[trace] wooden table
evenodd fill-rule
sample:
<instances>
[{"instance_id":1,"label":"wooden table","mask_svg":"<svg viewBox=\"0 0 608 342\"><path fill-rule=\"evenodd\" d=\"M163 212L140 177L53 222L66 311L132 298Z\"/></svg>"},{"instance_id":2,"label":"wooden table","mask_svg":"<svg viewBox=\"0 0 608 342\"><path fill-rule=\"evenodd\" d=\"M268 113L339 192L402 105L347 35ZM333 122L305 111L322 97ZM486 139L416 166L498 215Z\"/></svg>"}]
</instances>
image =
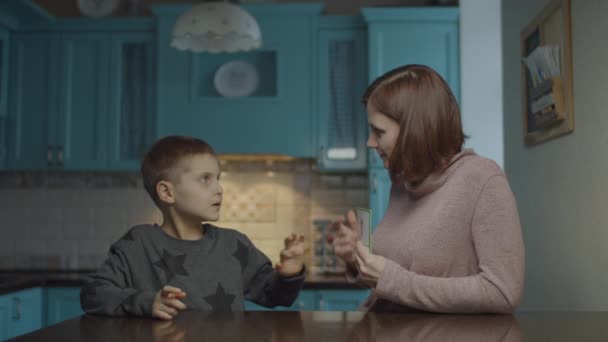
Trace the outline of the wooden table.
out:
<instances>
[{"instance_id":1,"label":"wooden table","mask_svg":"<svg viewBox=\"0 0 608 342\"><path fill-rule=\"evenodd\" d=\"M86 315L19 337L17 341L180 341L351 341L452 341L456 342L485 341L608 341L608 312L542 312L511 315L452 315L343 312L324 312L316 311L302 312L254 311L224 314L187 311L179 314L173 321L161 321L131 317L113 318Z\"/></svg>"}]
</instances>

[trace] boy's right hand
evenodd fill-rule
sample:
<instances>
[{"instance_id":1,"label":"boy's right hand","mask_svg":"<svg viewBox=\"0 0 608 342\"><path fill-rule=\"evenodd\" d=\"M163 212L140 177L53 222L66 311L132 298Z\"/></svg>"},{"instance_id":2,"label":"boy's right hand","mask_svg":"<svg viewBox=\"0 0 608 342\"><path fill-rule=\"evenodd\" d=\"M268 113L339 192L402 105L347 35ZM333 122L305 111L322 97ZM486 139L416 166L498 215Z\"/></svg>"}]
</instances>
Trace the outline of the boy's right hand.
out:
<instances>
[{"instance_id":1,"label":"boy's right hand","mask_svg":"<svg viewBox=\"0 0 608 342\"><path fill-rule=\"evenodd\" d=\"M330 238L332 241L335 255L341 258L348 264L352 265L356 263L356 254L357 242L359 238L358 233L359 229L356 217L353 211L349 210L346 215L346 222L342 221L337 221L332 224L333 229L333 233Z\"/></svg>"},{"instance_id":2,"label":"boy's right hand","mask_svg":"<svg viewBox=\"0 0 608 342\"><path fill-rule=\"evenodd\" d=\"M170 286L165 286L155 295L152 309L153 317L165 320L170 320L181 311L186 309L186 305L179 300L186 297L186 293L178 288Z\"/></svg>"}]
</instances>

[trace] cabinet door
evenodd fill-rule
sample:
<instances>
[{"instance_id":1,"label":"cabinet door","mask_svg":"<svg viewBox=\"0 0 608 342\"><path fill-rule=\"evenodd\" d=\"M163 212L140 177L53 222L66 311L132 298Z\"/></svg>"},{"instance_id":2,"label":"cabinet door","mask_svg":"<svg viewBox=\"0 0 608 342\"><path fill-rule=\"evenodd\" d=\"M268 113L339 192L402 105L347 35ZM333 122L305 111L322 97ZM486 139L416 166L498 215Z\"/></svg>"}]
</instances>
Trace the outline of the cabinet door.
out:
<instances>
[{"instance_id":1,"label":"cabinet door","mask_svg":"<svg viewBox=\"0 0 608 342\"><path fill-rule=\"evenodd\" d=\"M362 29L332 29L330 30L321 30L319 34L318 64L319 70L318 78L319 82L318 90L319 108L319 144L318 167L323 170L362 170L366 168L366 112L360 100L366 85L367 60L366 55L366 32Z\"/></svg>"},{"instance_id":2,"label":"cabinet door","mask_svg":"<svg viewBox=\"0 0 608 342\"><path fill-rule=\"evenodd\" d=\"M5 28L0 27L0 117L6 116L7 112L7 102L8 86L9 54L10 38L9 33Z\"/></svg>"},{"instance_id":3,"label":"cabinet door","mask_svg":"<svg viewBox=\"0 0 608 342\"><path fill-rule=\"evenodd\" d=\"M141 160L144 154L154 139L155 115L153 100L154 82L154 37L152 33L141 32L143 33L113 34L111 42L111 59L109 97L110 112L109 135L109 168L113 170L139 170Z\"/></svg>"},{"instance_id":4,"label":"cabinet door","mask_svg":"<svg viewBox=\"0 0 608 342\"><path fill-rule=\"evenodd\" d=\"M33 170L45 169L53 166L55 122L53 116L56 103L56 89L53 85L56 76L55 67L57 60L55 44L56 36L50 34L17 33L14 37L11 45L12 55L11 95L10 108L7 125L8 169Z\"/></svg>"},{"instance_id":5,"label":"cabinet door","mask_svg":"<svg viewBox=\"0 0 608 342\"><path fill-rule=\"evenodd\" d=\"M80 287L50 287L45 289L46 290L45 311L46 317L45 326L56 324L68 319L74 318L83 314L80 303Z\"/></svg>"},{"instance_id":6,"label":"cabinet door","mask_svg":"<svg viewBox=\"0 0 608 342\"><path fill-rule=\"evenodd\" d=\"M408 64L422 64L427 65L436 70L447 82L458 100L459 96L459 69L458 20L458 9L447 8L439 9L434 8L428 9L415 8L411 9L404 8L399 10L379 9L363 10L369 25L369 68L370 82L384 73L396 67Z\"/></svg>"},{"instance_id":7,"label":"cabinet door","mask_svg":"<svg viewBox=\"0 0 608 342\"><path fill-rule=\"evenodd\" d=\"M16 292L8 295L10 309L8 325L8 337L10 338L31 332L42 328L42 292L41 288L34 288Z\"/></svg>"},{"instance_id":8,"label":"cabinet door","mask_svg":"<svg viewBox=\"0 0 608 342\"><path fill-rule=\"evenodd\" d=\"M255 303L247 301L245 303L245 310L250 311L267 311L271 310L278 311L312 311L318 309L317 305L318 299L316 291L312 290L302 290L294 302L290 307L285 307L281 306L273 308L269 308L255 304Z\"/></svg>"},{"instance_id":9,"label":"cabinet door","mask_svg":"<svg viewBox=\"0 0 608 342\"><path fill-rule=\"evenodd\" d=\"M106 168L107 135L104 129L107 125L108 111L107 99L109 58L108 48L109 38L108 34L66 33L61 36L60 51L61 57L59 81L60 99L56 120L59 124L58 129L57 151L59 167L70 170L99 170Z\"/></svg>"},{"instance_id":10,"label":"cabinet door","mask_svg":"<svg viewBox=\"0 0 608 342\"><path fill-rule=\"evenodd\" d=\"M375 229L387 210L391 187L392 185L388 171L383 168L371 168L369 174L369 187L370 205L372 212L372 229Z\"/></svg>"},{"instance_id":11,"label":"cabinet door","mask_svg":"<svg viewBox=\"0 0 608 342\"><path fill-rule=\"evenodd\" d=\"M2 295L0 298L0 340L2 341L8 338L8 324L10 316L10 311L9 300L7 295Z\"/></svg>"},{"instance_id":12,"label":"cabinet door","mask_svg":"<svg viewBox=\"0 0 608 342\"><path fill-rule=\"evenodd\" d=\"M357 311L359 307L369 295L369 290L319 290L319 310L326 311Z\"/></svg>"}]
</instances>

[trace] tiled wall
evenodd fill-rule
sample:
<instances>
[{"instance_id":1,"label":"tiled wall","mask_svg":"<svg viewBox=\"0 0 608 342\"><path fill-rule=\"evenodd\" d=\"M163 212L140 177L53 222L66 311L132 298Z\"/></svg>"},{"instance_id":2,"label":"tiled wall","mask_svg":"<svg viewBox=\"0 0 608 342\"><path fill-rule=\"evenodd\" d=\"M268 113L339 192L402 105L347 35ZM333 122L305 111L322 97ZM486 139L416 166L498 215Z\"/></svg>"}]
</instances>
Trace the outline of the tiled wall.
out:
<instances>
[{"instance_id":1,"label":"tiled wall","mask_svg":"<svg viewBox=\"0 0 608 342\"><path fill-rule=\"evenodd\" d=\"M47 185L5 186L0 187L0 269L88 269L96 267L103 261L110 245L135 224L161 222L160 213L144 191L139 178L131 176L135 181L133 186L127 186L128 182L121 182L119 186L99 187ZM368 205L367 178L366 174L345 174L333 175L316 172L309 161L300 161L294 166L276 167L271 171L255 162L224 165L221 183L224 188L224 200L218 225L237 229L248 235L252 240L273 262L277 261L285 237L291 233L304 234L309 242L312 220L319 218L338 218L349 208Z\"/></svg>"}]
</instances>

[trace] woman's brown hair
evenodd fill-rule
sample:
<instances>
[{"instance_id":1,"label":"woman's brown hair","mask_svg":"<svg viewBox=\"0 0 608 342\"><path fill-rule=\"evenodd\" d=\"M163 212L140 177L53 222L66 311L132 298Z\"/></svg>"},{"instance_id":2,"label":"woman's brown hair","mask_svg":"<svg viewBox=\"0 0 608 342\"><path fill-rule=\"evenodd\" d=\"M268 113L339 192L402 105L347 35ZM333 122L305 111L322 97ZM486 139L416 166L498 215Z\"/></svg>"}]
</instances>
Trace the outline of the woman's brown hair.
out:
<instances>
[{"instance_id":1,"label":"woman's brown hair","mask_svg":"<svg viewBox=\"0 0 608 342\"><path fill-rule=\"evenodd\" d=\"M389 164L389 171L393 182L406 181L414 184L421 181L433 172L440 171L447 166L452 157L461 151L465 137L462 128L460 113L457 101L445 80L435 71L427 66L412 64L393 69L381 76L369 85L364 94L363 101L366 106L369 102L381 113L394 120L399 124L400 132L390 157Z\"/></svg>"}]
</instances>

